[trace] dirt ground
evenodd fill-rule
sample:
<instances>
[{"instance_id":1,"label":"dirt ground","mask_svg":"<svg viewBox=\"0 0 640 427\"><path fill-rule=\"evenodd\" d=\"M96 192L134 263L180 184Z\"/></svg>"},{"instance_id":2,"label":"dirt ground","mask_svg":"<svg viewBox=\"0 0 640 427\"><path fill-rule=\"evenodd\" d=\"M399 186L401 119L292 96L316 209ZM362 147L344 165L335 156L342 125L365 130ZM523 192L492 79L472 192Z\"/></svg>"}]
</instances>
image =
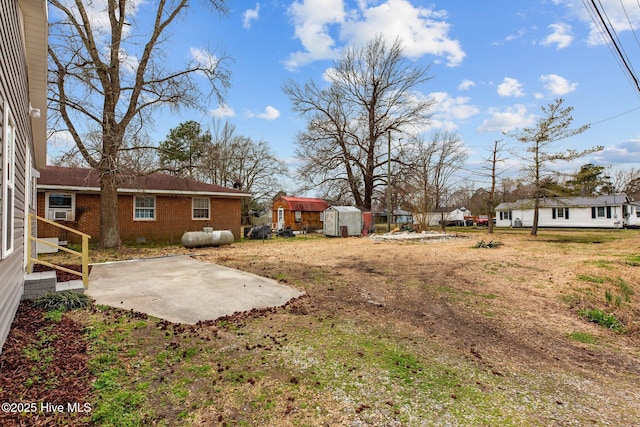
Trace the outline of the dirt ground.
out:
<instances>
[{"instance_id":1,"label":"dirt ground","mask_svg":"<svg viewBox=\"0 0 640 427\"><path fill-rule=\"evenodd\" d=\"M497 370L523 367L556 370L576 370L588 375L640 375L640 267L633 262L625 262L625 254L640 254L640 238L606 243L571 243L571 231L568 238L546 237L544 231L537 237L504 234L475 236L460 234L458 238L422 242L373 240L368 238L331 239L312 239L299 245L292 242L224 246L201 258L295 284L313 276L315 285L305 288L309 296L305 302L309 311L340 312L347 310L354 315L401 328L409 327L460 348L466 349L480 362ZM621 335L584 320L576 313L582 308L604 307L604 284L600 284L601 295L593 295L594 291L580 278L584 276L623 279L634 287L633 303L619 313L629 333ZM575 331L584 331L597 337L600 343L599 351L567 339L567 335ZM500 246L492 249L472 248L480 240L500 242Z\"/></svg>"},{"instance_id":2,"label":"dirt ground","mask_svg":"<svg viewBox=\"0 0 640 427\"><path fill-rule=\"evenodd\" d=\"M374 240L370 238L328 238L311 236L246 242L215 248L163 250L163 253L190 253L198 258L270 277L305 291L307 295L281 310L282 324L278 325L278 315L269 312L269 328L286 330L285 321L290 314L306 319L347 319L355 325L379 325L415 343L433 342L454 360L460 356L496 377L508 378L509 387L522 388L515 393L527 393L533 402L555 396L549 406L540 403L539 421L529 425L579 425L586 420L595 425L640 425L640 231L622 230L619 235L609 232L541 231L537 238L523 233L461 233L454 238L424 242ZM597 308L614 315L624 326L627 332L617 333L580 317L580 310ZM381 423L360 418L369 406L361 404L342 425L399 425L387 420ZM208 419L206 410L197 411L196 419L204 425L222 417L222 409ZM8 389L6 358L2 367L4 398L15 392ZM270 425L296 425L307 421L284 418ZM497 248L473 248L480 241L501 243ZM13 354L11 346L19 341L10 338L2 356ZM92 397L84 390L85 397L75 396L76 401L87 401ZM79 341L82 328L76 328ZM545 387L560 387L549 392Z\"/></svg>"}]
</instances>

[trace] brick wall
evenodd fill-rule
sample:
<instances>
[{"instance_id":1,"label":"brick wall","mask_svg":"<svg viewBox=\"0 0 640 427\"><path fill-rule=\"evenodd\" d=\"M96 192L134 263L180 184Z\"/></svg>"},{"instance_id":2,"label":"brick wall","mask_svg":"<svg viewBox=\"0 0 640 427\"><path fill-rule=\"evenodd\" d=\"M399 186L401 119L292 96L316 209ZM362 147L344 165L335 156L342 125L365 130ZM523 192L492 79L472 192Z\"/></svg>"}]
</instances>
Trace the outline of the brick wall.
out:
<instances>
[{"instance_id":1,"label":"brick wall","mask_svg":"<svg viewBox=\"0 0 640 427\"><path fill-rule=\"evenodd\" d=\"M199 231L208 226L216 230L231 230L236 240L241 238L241 200L237 198L210 198L210 219L206 220L192 220L192 196L175 196L155 195L155 220L134 220L134 195L118 195L120 236L124 243L135 243L141 241L160 243L179 243L182 236L186 231ZM91 243L97 243L99 239L99 194L76 194L76 208L74 221L59 221L64 225L91 235ZM38 237L55 237L75 243L79 243L78 237L69 232L61 230L43 222L39 222L38 229ZM45 196L43 192L38 192L38 215L45 218Z\"/></svg>"}]
</instances>

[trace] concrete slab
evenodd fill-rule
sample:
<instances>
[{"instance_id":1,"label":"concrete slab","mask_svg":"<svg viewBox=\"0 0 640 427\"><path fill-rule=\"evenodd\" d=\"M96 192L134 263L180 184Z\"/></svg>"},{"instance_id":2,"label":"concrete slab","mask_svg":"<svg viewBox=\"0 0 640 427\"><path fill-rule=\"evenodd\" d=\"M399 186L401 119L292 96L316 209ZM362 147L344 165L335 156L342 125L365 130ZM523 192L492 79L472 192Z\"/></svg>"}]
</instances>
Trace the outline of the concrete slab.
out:
<instances>
[{"instance_id":1,"label":"concrete slab","mask_svg":"<svg viewBox=\"0 0 640 427\"><path fill-rule=\"evenodd\" d=\"M379 240L400 241L407 240L411 241L418 240L429 240L446 239L454 237L450 234L442 233L428 233L400 232L398 233L374 234L369 237L373 240Z\"/></svg>"},{"instance_id":2,"label":"concrete slab","mask_svg":"<svg viewBox=\"0 0 640 427\"><path fill-rule=\"evenodd\" d=\"M249 273L197 260L188 256L171 256L165 257L114 263L94 264L89 277L89 287L85 293L95 299L97 304L102 304L127 310L131 309L177 323L195 324L199 321L213 320L223 316L258 308L282 306L292 299L301 296L302 292L269 279Z\"/></svg>"}]
</instances>

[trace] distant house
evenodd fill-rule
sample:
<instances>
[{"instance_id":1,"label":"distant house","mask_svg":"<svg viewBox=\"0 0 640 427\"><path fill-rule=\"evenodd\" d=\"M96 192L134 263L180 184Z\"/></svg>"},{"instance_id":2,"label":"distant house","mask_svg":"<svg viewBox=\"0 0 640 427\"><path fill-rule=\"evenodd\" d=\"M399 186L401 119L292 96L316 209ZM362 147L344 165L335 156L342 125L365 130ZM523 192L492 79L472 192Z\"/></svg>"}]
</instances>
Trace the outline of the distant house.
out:
<instances>
[{"instance_id":1,"label":"distant house","mask_svg":"<svg viewBox=\"0 0 640 427\"><path fill-rule=\"evenodd\" d=\"M274 229L279 230L289 228L294 231L307 230L315 230L323 228L323 211L329 207L328 203L324 200L316 198L308 198L285 196L280 196L273 201L272 217L275 221L272 226Z\"/></svg>"},{"instance_id":2,"label":"distant house","mask_svg":"<svg viewBox=\"0 0 640 427\"><path fill-rule=\"evenodd\" d=\"M395 225L413 224L414 220L414 214L408 211L400 209L392 210L391 223ZM376 216L376 222L381 224L387 223L387 212L388 211L384 210L379 212Z\"/></svg>"},{"instance_id":3,"label":"distant house","mask_svg":"<svg viewBox=\"0 0 640 427\"><path fill-rule=\"evenodd\" d=\"M123 242L179 242L185 231L198 231L207 226L217 230L230 230L236 239L241 239L241 199L251 195L242 191L164 174L153 174L139 177L122 177L118 190L118 202L120 235ZM62 223L92 236L92 240L98 241L100 232L100 194L99 177L93 169L54 167L49 166L40 170L40 177L37 188L39 216ZM38 236L46 238L56 237L62 240L73 239L62 231L43 224L39 227Z\"/></svg>"},{"instance_id":4,"label":"distant house","mask_svg":"<svg viewBox=\"0 0 640 427\"><path fill-rule=\"evenodd\" d=\"M461 226L470 225L465 217L471 217L471 211L464 207L442 207L440 208L436 208L426 214L427 222L428 226L439 226L443 223L447 226Z\"/></svg>"},{"instance_id":5,"label":"distant house","mask_svg":"<svg viewBox=\"0 0 640 427\"><path fill-rule=\"evenodd\" d=\"M550 197L540 200L538 227L545 227L611 228L634 227L638 225L640 212L637 204L632 201L624 194L616 194L587 197ZM496 227L529 227L533 226L534 204L534 199L525 199L514 202L504 202L496 207Z\"/></svg>"},{"instance_id":6,"label":"distant house","mask_svg":"<svg viewBox=\"0 0 640 427\"><path fill-rule=\"evenodd\" d=\"M0 197L0 352L5 341L24 290L24 283L27 272L28 257L26 240L28 236L28 214L35 213L36 205L35 190L36 168L46 164L47 85L47 2L43 0L6 0L0 8Z\"/></svg>"}]
</instances>

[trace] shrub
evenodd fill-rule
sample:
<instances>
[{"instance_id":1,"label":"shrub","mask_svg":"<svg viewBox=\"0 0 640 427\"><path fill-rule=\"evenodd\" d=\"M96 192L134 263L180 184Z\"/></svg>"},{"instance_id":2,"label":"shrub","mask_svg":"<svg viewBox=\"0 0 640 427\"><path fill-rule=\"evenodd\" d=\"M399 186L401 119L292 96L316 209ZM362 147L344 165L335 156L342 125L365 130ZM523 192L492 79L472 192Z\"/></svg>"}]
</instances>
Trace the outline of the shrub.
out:
<instances>
[{"instance_id":1,"label":"shrub","mask_svg":"<svg viewBox=\"0 0 640 427\"><path fill-rule=\"evenodd\" d=\"M50 293L37 298L34 302L34 306L46 311L60 311L62 312L80 308L90 305L92 301L86 294L69 291L61 291L63 292Z\"/></svg>"},{"instance_id":2,"label":"shrub","mask_svg":"<svg viewBox=\"0 0 640 427\"><path fill-rule=\"evenodd\" d=\"M501 243L493 241L485 242L484 240L480 240L474 247L475 248L495 248L499 246L500 244Z\"/></svg>"},{"instance_id":3,"label":"shrub","mask_svg":"<svg viewBox=\"0 0 640 427\"><path fill-rule=\"evenodd\" d=\"M601 310L597 309L592 309L590 310L580 310L579 315L589 321L596 323L609 329L615 332L621 333L625 332L624 325L619 321L612 315L608 314Z\"/></svg>"}]
</instances>

